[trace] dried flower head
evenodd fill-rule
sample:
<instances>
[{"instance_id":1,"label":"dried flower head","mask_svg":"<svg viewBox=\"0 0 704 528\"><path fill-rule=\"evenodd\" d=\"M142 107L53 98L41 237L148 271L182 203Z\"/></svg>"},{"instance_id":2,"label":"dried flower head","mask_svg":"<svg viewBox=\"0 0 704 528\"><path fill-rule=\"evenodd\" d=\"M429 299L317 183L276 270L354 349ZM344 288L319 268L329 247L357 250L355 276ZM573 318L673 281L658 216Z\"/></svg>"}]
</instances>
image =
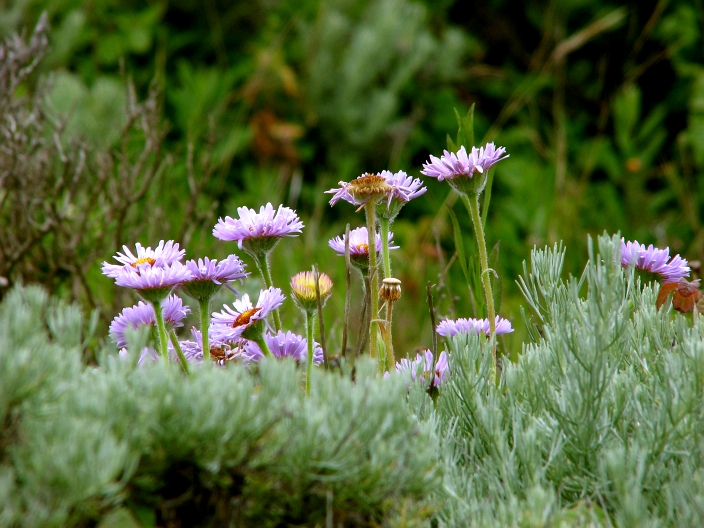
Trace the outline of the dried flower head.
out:
<instances>
[{"instance_id":1,"label":"dried flower head","mask_svg":"<svg viewBox=\"0 0 704 528\"><path fill-rule=\"evenodd\" d=\"M365 173L349 183L341 181L339 182L340 188L334 188L324 192L334 194L330 201L330 206L334 205L341 199L346 201L354 205L362 205L371 200L377 200L385 197L390 200L393 191L393 187L387 183L386 178L381 175Z\"/></svg>"},{"instance_id":2,"label":"dried flower head","mask_svg":"<svg viewBox=\"0 0 704 528\"><path fill-rule=\"evenodd\" d=\"M317 299L315 273L308 271L297 273L291 280L291 287L293 299L300 308L307 311L313 311L317 309ZM333 284L329 276L323 273L318 273L318 289L320 294L321 302L324 304L331 294Z\"/></svg>"},{"instance_id":3,"label":"dried flower head","mask_svg":"<svg viewBox=\"0 0 704 528\"><path fill-rule=\"evenodd\" d=\"M382 285L379 291L379 297L383 300L389 303L393 303L398 301L401 297L401 284L402 284L400 280L392 277L388 277L382 280Z\"/></svg>"}]
</instances>

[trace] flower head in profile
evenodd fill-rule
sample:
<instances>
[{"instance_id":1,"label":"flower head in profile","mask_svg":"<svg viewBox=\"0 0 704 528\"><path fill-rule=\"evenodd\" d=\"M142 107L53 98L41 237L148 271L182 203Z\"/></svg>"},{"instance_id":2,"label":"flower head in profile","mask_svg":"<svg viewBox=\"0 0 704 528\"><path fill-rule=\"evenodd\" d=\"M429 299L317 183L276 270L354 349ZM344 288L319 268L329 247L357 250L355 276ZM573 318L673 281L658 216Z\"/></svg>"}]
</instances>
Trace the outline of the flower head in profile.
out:
<instances>
[{"instance_id":1,"label":"flower head in profile","mask_svg":"<svg viewBox=\"0 0 704 528\"><path fill-rule=\"evenodd\" d=\"M236 219L226 216L224 220L220 218L213 230L213 235L220 240L237 242L240 249L244 249L250 253L258 255L268 253L283 236L298 236L304 226L294 210L280 205L276 211L270 202L266 206L262 206L259 211L240 206L237 210L240 217Z\"/></svg>"},{"instance_id":2,"label":"flower head in profile","mask_svg":"<svg viewBox=\"0 0 704 528\"><path fill-rule=\"evenodd\" d=\"M223 366L228 362L242 357L242 345L238 342L232 343L216 340L211 340L209 344L210 346L210 356L212 361L221 366ZM202 336L201 332L192 327L191 331L193 340L189 341L182 341L180 344L187 361L195 363L200 363L203 361Z\"/></svg>"},{"instance_id":3,"label":"flower head in profile","mask_svg":"<svg viewBox=\"0 0 704 528\"><path fill-rule=\"evenodd\" d=\"M410 373L412 380L427 384L431 377L433 378L432 387L439 387L449 372L449 367L446 352L441 352L436 363L433 362L433 354L431 350L426 350L421 354L417 354L416 358L412 360L405 358L396 363L396 371Z\"/></svg>"},{"instance_id":4,"label":"flower head in profile","mask_svg":"<svg viewBox=\"0 0 704 528\"><path fill-rule=\"evenodd\" d=\"M635 241L626 242L622 237L621 244L621 263L623 267L633 266L640 272L649 274L653 278L664 284L669 283L676 283L682 278L690 275L690 271L687 260L683 259L678 255L676 255L670 259L669 248L663 249L656 248L652 245L646 246Z\"/></svg>"},{"instance_id":5,"label":"flower head in profile","mask_svg":"<svg viewBox=\"0 0 704 528\"><path fill-rule=\"evenodd\" d=\"M279 358L290 357L300 363L305 362L307 357L307 340L301 336L295 334L289 331L287 332L279 331L277 334L265 333L265 340L273 356ZM244 345L243 358L248 362L259 362L264 356L258 345L252 341L247 341ZM322 349L317 342L314 345L314 353L313 362L317 365L321 364L324 359Z\"/></svg>"},{"instance_id":6,"label":"flower head in profile","mask_svg":"<svg viewBox=\"0 0 704 528\"><path fill-rule=\"evenodd\" d=\"M472 147L468 154L463 145L457 153L451 153L446 150L440 158L431 155L428 163L424 164L421 173L427 176L436 178L440 181L447 180L459 192L467 194L472 193L479 194L486 184L486 174L491 167L498 162L508 157L504 147L496 148L495 144L491 142L480 148ZM478 174L479 178L474 177Z\"/></svg>"},{"instance_id":7,"label":"flower head in profile","mask_svg":"<svg viewBox=\"0 0 704 528\"><path fill-rule=\"evenodd\" d=\"M170 294L173 288L193 278L191 273L181 262L174 262L170 264L158 267L148 263L138 263L134 268L130 265L124 266L113 276L117 285L133 289L148 302L161 302ZM105 271L106 263L103 267L103 271L107 276L112 270Z\"/></svg>"},{"instance_id":8,"label":"flower head in profile","mask_svg":"<svg viewBox=\"0 0 704 528\"><path fill-rule=\"evenodd\" d=\"M153 267L165 267L175 262L179 262L185 256L185 250L181 250L178 243L171 241L166 241L161 240L155 249L150 247L144 248L140 243L136 243L136 255L132 253L126 245L123 246L124 253L118 252L114 259L122 265L116 265L105 262L103 264L102 270L105 275L112 278L117 278L125 267L131 267L135 270L139 265L146 264Z\"/></svg>"},{"instance_id":9,"label":"flower head in profile","mask_svg":"<svg viewBox=\"0 0 704 528\"><path fill-rule=\"evenodd\" d=\"M350 231L349 236L349 247L351 263L363 271L368 269L369 244L367 227L359 227ZM345 256L345 234L329 240L328 245L340 256ZM375 233L375 243L377 254L381 251L382 246L381 237L378 233ZM393 233L389 232L388 236L389 246L390 250L398 249L399 246L393 246Z\"/></svg>"},{"instance_id":10,"label":"flower head in profile","mask_svg":"<svg viewBox=\"0 0 704 528\"><path fill-rule=\"evenodd\" d=\"M245 265L240 258L235 255L230 255L223 261L212 260L207 257L204 259L190 260L185 263L186 267L192 274L192 279L181 285L181 289L188 295L198 300L208 299L218 290L221 285L245 278L250 274L245 271Z\"/></svg>"},{"instance_id":11,"label":"flower head in profile","mask_svg":"<svg viewBox=\"0 0 704 528\"><path fill-rule=\"evenodd\" d=\"M291 284L292 296L297 305L302 309L308 311L313 311L317 309L317 298L315 273L310 271L298 272L291 280ZM329 276L323 273L318 273L318 291L320 295L321 305L325 303L332 293L333 284Z\"/></svg>"},{"instance_id":12,"label":"flower head in profile","mask_svg":"<svg viewBox=\"0 0 704 528\"><path fill-rule=\"evenodd\" d=\"M233 342L243 337L247 339L261 336L264 332L263 324L266 317L283 303L285 298L279 288L271 287L265 290L261 290L256 306L253 305L248 294L244 294L241 299L235 301L232 308L225 304L222 311L213 313L211 328L213 339L225 342Z\"/></svg>"},{"instance_id":13,"label":"flower head in profile","mask_svg":"<svg viewBox=\"0 0 704 528\"><path fill-rule=\"evenodd\" d=\"M331 189L324 193L334 194L329 203L333 207L339 200L343 200L357 206L365 204L370 200L378 200L384 198L390 200L393 189L387 182L383 175L366 173L349 182L339 181L340 187Z\"/></svg>"},{"instance_id":14,"label":"flower head in profile","mask_svg":"<svg viewBox=\"0 0 704 528\"><path fill-rule=\"evenodd\" d=\"M156 324L156 318L153 306L140 300L138 304L131 307L124 308L120 314L114 318L110 326L109 334L119 348L127 347L126 332L128 328L135 329L144 326L149 326L154 327ZM182 320L191 312L189 307L183 305L183 301L177 295L171 295L163 302L163 308L164 322L168 329L175 328L183 326Z\"/></svg>"},{"instance_id":15,"label":"flower head in profile","mask_svg":"<svg viewBox=\"0 0 704 528\"><path fill-rule=\"evenodd\" d=\"M393 173L387 170L383 170L380 174L385 180L390 189L387 194L386 200L381 201L379 207L376 212L377 216L393 221L405 204L411 200L424 194L428 190L423 185L420 179L408 176L404 171L400 171Z\"/></svg>"},{"instance_id":16,"label":"flower head in profile","mask_svg":"<svg viewBox=\"0 0 704 528\"><path fill-rule=\"evenodd\" d=\"M490 324L489 319L460 318L456 320L445 320L438 324L436 331L439 335L450 338L460 334L479 334L483 333L488 336L490 333ZM495 330L497 335L514 332L510 321L496 315L495 322Z\"/></svg>"}]
</instances>

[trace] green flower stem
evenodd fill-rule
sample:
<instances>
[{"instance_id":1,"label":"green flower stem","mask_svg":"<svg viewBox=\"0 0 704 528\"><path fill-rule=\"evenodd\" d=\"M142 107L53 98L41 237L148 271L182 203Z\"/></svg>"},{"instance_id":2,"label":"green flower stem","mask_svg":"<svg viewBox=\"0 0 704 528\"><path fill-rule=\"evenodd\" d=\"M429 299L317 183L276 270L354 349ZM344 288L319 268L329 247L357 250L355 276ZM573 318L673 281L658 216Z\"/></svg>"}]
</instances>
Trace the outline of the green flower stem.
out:
<instances>
[{"instance_id":1,"label":"green flower stem","mask_svg":"<svg viewBox=\"0 0 704 528\"><path fill-rule=\"evenodd\" d=\"M386 358L386 364L384 367L385 371L390 370L395 364L395 359L392 338L392 317L393 303L387 302L386 305L386 330L384 338L385 338Z\"/></svg>"},{"instance_id":2,"label":"green flower stem","mask_svg":"<svg viewBox=\"0 0 704 528\"><path fill-rule=\"evenodd\" d=\"M460 194L472 219L478 246L480 258L481 274L487 305L487 311L490 327L490 338L493 339L492 358L492 369L491 376L496 382L496 371L497 363L495 333L495 314L494 303L488 267L488 258L483 227L479 211L479 195L475 194L471 197L466 194L462 193Z\"/></svg>"},{"instance_id":3,"label":"green flower stem","mask_svg":"<svg viewBox=\"0 0 704 528\"><path fill-rule=\"evenodd\" d=\"M163 310L161 302L153 302L153 306L155 313L155 317L157 325L159 342L159 352L164 361L168 364L169 360L168 355L168 344L167 346L168 339L163 317Z\"/></svg>"},{"instance_id":4,"label":"green flower stem","mask_svg":"<svg viewBox=\"0 0 704 528\"><path fill-rule=\"evenodd\" d=\"M382 246L382 255L384 270L384 278L388 278L392 276L390 263L388 234L390 230L390 218L381 217L379 220L380 224L380 234Z\"/></svg>"},{"instance_id":5,"label":"green flower stem","mask_svg":"<svg viewBox=\"0 0 704 528\"><path fill-rule=\"evenodd\" d=\"M189 369L188 362L183 352L177 337L173 329L169 334L170 339L173 346L176 351L182 366L184 370L187 375L189 374Z\"/></svg>"},{"instance_id":6,"label":"green flower stem","mask_svg":"<svg viewBox=\"0 0 704 528\"><path fill-rule=\"evenodd\" d=\"M257 266L262 276L267 288L273 287L273 281L271 275L269 263L268 254L264 256L255 256L254 258ZM275 329L277 332L281 330L281 322L278 308L273 311L274 323Z\"/></svg>"},{"instance_id":7,"label":"green flower stem","mask_svg":"<svg viewBox=\"0 0 704 528\"><path fill-rule=\"evenodd\" d=\"M311 382L312 370L314 355L314 325L315 313L312 311L306 311L306 326L307 348L306 371L306 394L310 396L311 388Z\"/></svg>"},{"instance_id":8,"label":"green flower stem","mask_svg":"<svg viewBox=\"0 0 704 528\"><path fill-rule=\"evenodd\" d=\"M375 204L373 200L370 200L366 203L365 208L368 236L369 271L371 278L369 297L370 301L370 314L369 312L370 328L369 340L370 348L370 356L377 359L378 351L377 341L378 327L378 289L379 291L378 281L377 258L375 240Z\"/></svg>"},{"instance_id":9,"label":"green flower stem","mask_svg":"<svg viewBox=\"0 0 704 528\"><path fill-rule=\"evenodd\" d=\"M210 298L198 300L199 304L202 342L203 360L206 364L210 362L209 328L210 320Z\"/></svg>"},{"instance_id":10,"label":"green flower stem","mask_svg":"<svg viewBox=\"0 0 704 528\"><path fill-rule=\"evenodd\" d=\"M264 355L264 356L269 357L273 357L273 355L270 350L266 341L263 334L261 336L251 339L253 341L257 344Z\"/></svg>"}]
</instances>

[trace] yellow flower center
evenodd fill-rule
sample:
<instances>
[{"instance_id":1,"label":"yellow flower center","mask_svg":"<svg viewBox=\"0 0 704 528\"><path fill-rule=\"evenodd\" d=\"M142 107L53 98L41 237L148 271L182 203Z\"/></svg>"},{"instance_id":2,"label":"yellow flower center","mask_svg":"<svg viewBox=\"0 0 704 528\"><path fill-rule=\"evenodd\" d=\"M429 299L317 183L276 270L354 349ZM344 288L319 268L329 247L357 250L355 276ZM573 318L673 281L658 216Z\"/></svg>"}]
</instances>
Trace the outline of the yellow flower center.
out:
<instances>
[{"instance_id":1,"label":"yellow flower center","mask_svg":"<svg viewBox=\"0 0 704 528\"><path fill-rule=\"evenodd\" d=\"M152 258L146 257L144 258L138 259L131 264L132 268L137 268L138 265L142 264L147 263L151 266L155 266L156 260Z\"/></svg>"},{"instance_id":2,"label":"yellow flower center","mask_svg":"<svg viewBox=\"0 0 704 528\"><path fill-rule=\"evenodd\" d=\"M365 243L363 243L355 246L357 250L364 253L368 253L369 251L369 245Z\"/></svg>"},{"instance_id":3,"label":"yellow flower center","mask_svg":"<svg viewBox=\"0 0 704 528\"><path fill-rule=\"evenodd\" d=\"M249 325L251 317L261 310L261 308L252 308L247 310L238 316L234 322L232 326L233 328L245 325Z\"/></svg>"}]
</instances>

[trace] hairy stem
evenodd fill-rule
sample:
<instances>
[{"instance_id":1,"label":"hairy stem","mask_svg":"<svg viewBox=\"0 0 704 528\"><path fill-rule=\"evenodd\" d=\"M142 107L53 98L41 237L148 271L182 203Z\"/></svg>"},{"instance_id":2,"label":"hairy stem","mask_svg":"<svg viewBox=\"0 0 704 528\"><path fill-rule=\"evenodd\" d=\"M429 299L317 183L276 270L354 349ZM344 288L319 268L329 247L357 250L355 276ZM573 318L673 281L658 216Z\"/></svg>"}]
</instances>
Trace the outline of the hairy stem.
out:
<instances>
[{"instance_id":1,"label":"hairy stem","mask_svg":"<svg viewBox=\"0 0 704 528\"><path fill-rule=\"evenodd\" d=\"M203 360L206 364L210 362L209 328L210 320L210 298L199 301L200 318L201 328L202 344Z\"/></svg>"},{"instance_id":2,"label":"hairy stem","mask_svg":"<svg viewBox=\"0 0 704 528\"><path fill-rule=\"evenodd\" d=\"M480 258L481 272L481 276L485 294L487 306L487 311L490 327L490 337L493 341L492 354L492 369L491 373L492 379L496 382L496 374L497 360L496 356L495 315L493 295L492 291L488 266L488 258L483 227L479 211L479 195L476 194L471 197L466 194L462 193L461 196L465 204L472 219L476 237Z\"/></svg>"},{"instance_id":3,"label":"hairy stem","mask_svg":"<svg viewBox=\"0 0 704 528\"><path fill-rule=\"evenodd\" d=\"M395 359L392 338L392 317L393 303L387 301L386 306L386 331L384 335L384 340L386 351L386 360L385 371L389 370L395 366Z\"/></svg>"},{"instance_id":4,"label":"hairy stem","mask_svg":"<svg viewBox=\"0 0 704 528\"><path fill-rule=\"evenodd\" d=\"M182 366L188 376L189 372L188 362L183 352L177 337L173 329L169 334L170 339L173 346L176 351Z\"/></svg>"},{"instance_id":5,"label":"hairy stem","mask_svg":"<svg viewBox=\"0 0 704 528\"><path fill-rule=\"evenodd\" d=\"M168 339L163 317L163 310L161 302L154 302L153 305L158 332L159 344L159 351L160 355L167 364L169 363L168 354L168 347L167 343Z\"/></svg>"},{"instance_id":6,"label":"hairy stem","mask_svg":"<svg viewBox=\"0 0 704 528\"><path fill-rule=\"evenodd\" d=\"M371 279L369 298L369 318L370 322L369 341L370 346L369 350L371 358L377 358L378 352L377 340L378 326L378 289L377 254L376 250L375 237L376 232L375 225L375 204L373 200L370 200L366 203L365 208L368 236L369 271Z\"/></svg>"},{"instance_id":7,"label":"hairy stem","mask_svg":"<svg viewBox=\"0 0 704 528\"><path fill-rule=\"evenodd\" d=\"M314 320L315 316L313 311L306 311L306 329L307 347L306 370L306 394L310 396L311 388L311 381L314 350Z\"/></svg>"},{"instance_id":8,"label":"hairy stem","mask_svg":"<svg viewBox=\"0 0 704 528\"><path fill-rule=\"evenodd\" d=\"M384 278L388 278L392 276L391 271L389 251L389 243L388 236L390 229L390 219L382 217L380 220L380 234L382 246L382 255L384 271Z\"/></svg>"},{"instance_id":9,"label":"hairy stem","mask_svg":"<svg viewBox=\"0 0 704 528\"><path fill-rule=\"evenodd\" d=\"M255 257L255 261L258 268L268 289L273 287L273 283L271 275L269 262L268 255L262 257L260 256ZM277 332L281 330L281 322L278 308L273 311L274 323L274 327Z\"/></svg>"}]
</instances>

